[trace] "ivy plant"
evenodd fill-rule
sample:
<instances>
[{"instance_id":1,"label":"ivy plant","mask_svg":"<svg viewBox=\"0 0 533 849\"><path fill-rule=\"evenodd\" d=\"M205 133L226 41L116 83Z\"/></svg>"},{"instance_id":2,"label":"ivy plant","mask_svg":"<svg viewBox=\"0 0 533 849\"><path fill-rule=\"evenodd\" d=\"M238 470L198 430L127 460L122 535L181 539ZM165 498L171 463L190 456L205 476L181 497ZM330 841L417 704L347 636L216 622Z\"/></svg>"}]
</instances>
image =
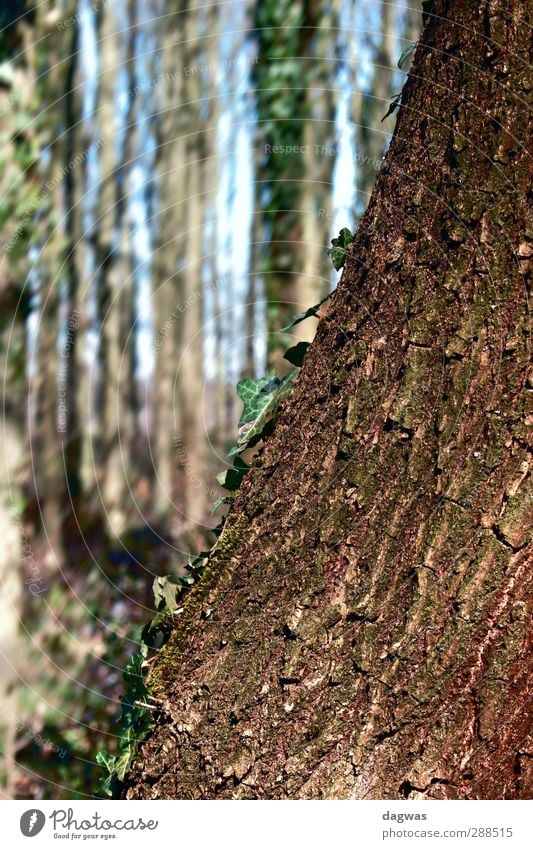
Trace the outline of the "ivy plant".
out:
<instances>
[{"instance_id":1,"label":"ivy plant","mask_svg":"<svg viewBox=\"0 0 533 849\"><path fill-rule=\"evenodd\" d=\"M163 643L170 634L174 617L179 613L185 596L198 581L211 555L211 551L203 551L188 558L184 576L155 576L153 589L156 614L142 629L139 651L133 655L124 671L126 691L122 701L121 735L116 756L100 750L96 757L97 762L106 772L100 783L101 790L109 796L116 795L136 757L139 745L155 724L154 715L155 705L150 704L151 697L145 681L145 670L150 653L159 638ZM228 452L234 463L216 479L231 494L218 499L213 506L212 513L223 503L228 501L239 488L250 467L241 456L243 452L259 443L275 419L281 403L291 390L309 346L308 342L299 342L284 353L286 358L294 367L283 377L271 376L244 379L238 382L236 391L244 406L239 422L237 443ZM344 265L347 248L355 239L348 228L343 228L328 250L335 268L340 269ZM317 304L294 316L284 331L291 329L305 319L317 316L322 305L330 298L329 294Z\"/></svg>"},{"instance_id":2,"label":"ivy plant","mask_svg":"<svg viewBox=\"0 0 533 849\"><path fill-rule=\"evenodd\" d=\"M332 239L332 247L325 250L331 259L335 269L338 271L345 265L346 256L349 245L353 243L355 236L348 228L342 228L338 237Z\"/></svg>"},{"instance_id":3,"label":"ivy plant","mask_svg":"<svg viewBox=\"0 0 533 849\"><path fill-rule=\"evenodd\" d=\"M126 686L126 691L122 699L121 734L119 740L117 755L111 755L103 751L99 751L96 756L97 763L107 772L100 783L100 789L108 796L116 795L120 786L131 767L136 756L139 744L154 725L151 707L147 704L150 697L145 681L143 667L148 655L148 646L141 641L140 651L132 656L124 671L124 679Z\"/></svg>"}]
</instances>

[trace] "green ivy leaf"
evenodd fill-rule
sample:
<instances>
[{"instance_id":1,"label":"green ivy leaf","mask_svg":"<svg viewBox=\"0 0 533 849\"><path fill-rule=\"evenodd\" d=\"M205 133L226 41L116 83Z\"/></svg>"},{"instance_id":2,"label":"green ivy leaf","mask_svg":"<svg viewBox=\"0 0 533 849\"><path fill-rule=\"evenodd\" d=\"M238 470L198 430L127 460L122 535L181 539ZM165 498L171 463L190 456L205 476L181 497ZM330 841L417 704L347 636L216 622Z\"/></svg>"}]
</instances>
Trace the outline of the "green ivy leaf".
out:
<instances>
[{"instance_id":1,"label":"green ivy leaf","mask_svg":"<svg viewBox=\"0 0 533 849\"><path fill-rule=\"evenodd\" d=\"M260 394L255 403L256 417L252 420L244 421L244 412L241 418L242 425L239 431L238 443L229 451L229 456L234 456L257 443L261 438L267 425L275 415L281 402L291 389L297 374L297 369L293 369L283 378L272 378L267 385L263 387ZM227 488L226 483L222 483L219 475L218 482Z\"/></svg>"},{"instance_id":2,"label":"green ivy leaf","mask_svg":"<svg viewBox=\"0 0 533 849\"><path fill-rule=\"evenodd\" d=\"M331 296L331 294L327 294L320 302L309 308L304 312L294 315L289 324L281 329L281 332L286 332L290 330L299 323L310 317L316 317L321 307Z\"/></svg>"},{"instance_id":3,"label":"green ivy leaf","mask_svg":"<svg viewBox=\"0 0 533 849\"><path fill-rule=\"evenodd\" d=\"M396 109L400 106L402 95L401 91L399 94L393 97L390 104L387 112L381 120L381 123L385 121L389 116L393 114Z\"/></svg>"},{"instance_id":4,"label":"green ivy leaf","mask_svg":"<svg viewBox=\"0 0 533 849\"><path fill-rule=\"evenodd\" d=\"M99 751L96 756L96 762L108 773L104 777L100 779L100 790L106 795L110 797L114 796L114 785L116 781L115 772L115 757L109 755L103 751Z\"/></svg>"},{"instance_id":5,"label":"green ivy leaf","mask_svg":"<svg viewBox=\"0 0 533 849\"><path fill-rule=\"evenodd\" d=\"M173 576L155 576L152 587L155 601L155 606L158 611L166 610L173 612L179 606L178 601L178 597L184 585Z\"/></svg>"},{"instance_id":6,"label":"green ivy leaf","mask_svg":"<svg viewBox=\"0 0 533 849\"><path fill-rule=\"evenodd\" d=\"M197 554L193 554L189 555L187 562L187 567L190 572L194 574L200 572L206 564L211 554L211 551L202 551Z\"/></svg>"},{"instance_id":7,"label":"green ivy leaf","mask_svg":"<svg viewBox=\"0 0 533 849\"><path fill-rule=\"evenodd\" d=\"M144 679L143 664L146 658L147 651L140 651L132 655L124 670L124 680L128 687L128 691L125 697L126 703L128 700L132 701L143 698L147 692Z\"/></svg>"},{"instance_id":8,"label":"green ivy leaf","mask_svg":"<svg viewBox=\"0 0 533 849\"><path fill-rule=\"evenodd\" d=\"M229 468L217 476L217 480L220 485L231 492L235 491L239 488L242 481L250 467L239 457L236 457L233 467Z\"/></svg>"},{"instance_id":9,"label":"green ivy leaf","mask_svg":"<svg viewBox=\"0 0 533 849\"><path fill-rule=\"evenodd\" d=\"M332 239L332 247L327 249L326 252L330 257L336 270L338 271L344 266L346 258L346 254L348 246L353 243L355 236L348 228L343 228L340 232L337 238Z\"/></svg>"},{"instance_id":10,"label":"green ivy leaf","mask_svg":"<svg viewBox=\"0 0 533 849\"><path fill-rule=\"evenodd\" d=\"M414 52L416 48L416 41L408 45L403 51L398 61L398 68L402 69L403 64L411 57Z\"/></svg>"},{"instance_id":11,"label":"green ivy leaf","mask_svg":"<svg viewBox=\"0 0 533 849\"><path fill-rule=\"evenodd\" d=\"M270 394L276 386L279 379L275 377L264 377L256 379L251 378L240 380L237 384L237 393L243 403L243 410L239 422L239 427L249 422L254 421L268 402Z\"/></svg>"},{"instance_id":12,"label":"green ivy leaf","mask_svg":"<svg viewBox=\"0 0 533 849\"><path fill-rule=\"evenodd\" d=\"M310 344L308 341L301 341L294 346L288 349L284 354L284 358L293 365L297 367L301 367Z\"/></svg>"},{"instance_id":13,"label":"green ivy leaf","mask_svg":"<svg viewBox=\"0 0 533 849\"><path fill-rule=\"evenodd\" d=\"M144 625L141 634L142 640L147 646L152 647L155 643L156 638L159 633L164 634L170 630L171 624L171 617L168 611L163 611L158 613Z\"/></svg>"},{"instance_id":14,"label":"green ivy leaf","mask_svg":"<svg viewBox=\"0 0 533 849\"><path fill-rule=\"evenodd\" d=\"M121 755L117 758L115 766L115 770L117 778L120 782L123 782L127 773L128 773L130 766L133 763L134 755L128 750Z\"/></svg>"},{"instance_id":15,"label":"green ivy leaf","mask_svg":"<svg viewBox=\"0 0 533 849\"><path fill-rule=\"evenodd\" d=\"M119 741L119 753L115 757L103 751L97 753L97 763L108 773L100 780L100 788L108 796L114 795L118 784L124 780L136 756L139 744L154 725L150 711L138 704L147 700L149 694L144 680L143 665L148 653L148 645L142 643L140 651L131 657L124 671L124 678L127 688L122 700L122 731Z\"/></svg>"},{"instance_id":16,"label":"green ivy leaf","mask_svg":"<svg viewBox=\"0 0 533 849\"><path fill-rule=\"evenodd\" d=\"M218 509L222 504L229 503L231 499L230 499L226 496L222 496L218 498L217 498L213 504L210 511L210 514L213 515Z\"/></svg>"},{"instance_id":17,"label":"green ivy leaf","mask_svg":"<svg viewBox=\"0 0 533 849\"><path fill-rule=\"evenodd\" d=\"M103 750L99 750L96 755L96 762L103 768L110 772L112 771L114 767L115 757L111 755Z\"/></svg>"}]
</instances>

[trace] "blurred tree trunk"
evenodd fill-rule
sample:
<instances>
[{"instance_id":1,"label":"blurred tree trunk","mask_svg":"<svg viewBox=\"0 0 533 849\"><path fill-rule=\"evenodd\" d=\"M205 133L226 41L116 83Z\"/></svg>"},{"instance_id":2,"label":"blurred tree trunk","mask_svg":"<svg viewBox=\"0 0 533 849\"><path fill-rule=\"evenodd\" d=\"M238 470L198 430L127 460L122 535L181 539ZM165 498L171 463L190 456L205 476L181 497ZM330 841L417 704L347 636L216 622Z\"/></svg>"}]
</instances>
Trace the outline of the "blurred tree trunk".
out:
<instances>
[{"instance_id":1,"label":"blurred tree trunk","mask_svg":"<svg viewBox=\"0 0 533 849\"><path fill-rule=\"evenodd\" d=\"M417 42L422 28L422 13L420 0L408 0L404 23L404 29L402 45L402 51L410 45ZM404 70L409 67L407 63L402 66Z\"/></svg>"},{"instance_id":2,"label":"blurred tree trunk","mask_svg":"<svg viewBox=\"0 0 533 849\"><path fill-rule=\"evenodd\" d=\"M188 114L186 146L186 183L185 187L186 207L185 217L186 237L183 296L185 307L179 329L179 348L176 366L180 448L179 457L182 478L183 496L182 503L184 530L192 532L201 545L201 534L198 529L206 520L208 509L206 478L207 447L208 437L205 417L203 351L203 297L202 280L203 258L208 249L205 240L206 178L206 160L207 150L205 124L207 111L202 101L211 85L212 73L201 69L207 62L206 41L203 35L205 24L205 9L195 0L191 1L185 25L185 76L184 97Z\"/></svg>"},{"instance_id":3,"label":"blurred tree trunk","mask_svg":"<svg viewBox=\"0 0 533 849\"><path fill-rule=\"evenodd\" d=\"M80 385L85 386L85 370L83 366L83 322L80 289L80 265L79 252L83 229L82 212L80 202L84 181L85 161L76 168L67 169L65 176L64 207L65 214L66 248L65 268L66 276L66 314L68 347L65 352L67 424L68 438L65 449L65 467L68 489L71 498L78 506L81 486L81 468L84 445L86 450L87 424L82 418ZM76 21L68 31L68 56L64 99L62 103L65 115L65 159L67 163L74 162L79 154L86 155L83 145L81 117L78 25ZM75 521L80 521L77 515Z\"/></svg>"},{"instance_id":4,"label":"blurred tree trunk","mask_svg":"<svg viewBox=\"0 0 533 849\"><path fill-rule=\"evenodd\" d=\"M289 367L281 358L288 340L278 332L289 317L318 302L329 289L331 266L324 249L329 244L331 221L331 181L336 158L335 131L336 77L335 34L340 22L340 4L316 1L311 3L265 3L257 7L255 20L259 47L259 61L255 71L259 120L258 136L261 143L256 160L258 180L254 229L254 277L264 276L268 302L269 360L278 372ZM298 340L311 340L315 330L312 321L298 325L293 334Z\"/></svg>"},{"instance_id":5,"label":"blurred tree trunk","mask_svg":"<svg viewBox=\"0 0 533 849\"><path fill-rule=\"evenodd\" d=\"M163 92L160 152L160 242L157 250L158 288L155 293L156 331L156 414L155 453L157 480L155 499L157 513L164 517L178 510L174 535L192 532L192 539L199 541L198 528L206 519L207 507L205 472L207 453L207 424L204 417L203 322L203 261L206 229L207 149L205 125L210 108L201 103L212 85L212 74L207 67L209 45L203 37L205 22L203 8L193 3L181 3L170 22L166 16L163 55Z\"/></svg>"},{"instance_id":6,"label":"blurred tree trunk","mask_svg":"<svg viewBox=\"0 0 533 849\"><path fill-rule=\"evenodd\" d=\"M309 116L304 128L305 168L301 205L302 273L296 278L294 313L298 313L319 302L331 288L331 263L325 249L329 246L332 214L332 179L336 156L335 114L336 100L337 64L335 53L336 32L340 25L340 2L330 3L325 0L316 0L311 6L310 13L315 29L307 47L308 56L306 77L309 87L306 92ZM303 322L294 327L294 336L299 340L312 341L316 328L313 322Z\"/></svg>"},{"instance_id":7,"label":"blurred tree trunk","mask_svg":"<svg viewBox=\"0 0 533 849\"><path fill-rule=\"evenodd\" d=\"M316 25L313 7L299 0L266 0L255 4L254 27L258 45L258 60L253 69L257 107L256 202L254 232L253 275L263 279L267 303L267 336L270 365L275 368L283 367L282 355L287 346L285 336L279 332L293 314L298 300L298 280L302 274L305 254L302 236L302 206L308 158L305 154L306 128L310 118L310 104L306 94L310 65L310 49Z\"/></svg>"},{"instance_id":8,"label":"blurred tree trunk","mask_svg":"<svg viewBox=\"0 0 533 849\"><path fill-rule=\"evenodd\" d=\"M19 663L22 645L20 625L24 607L24 579L31 581L30 567L33 561L31 549L21 532L20 479L25 463L24 442L17 410L14 415L8 404L7 410L4 397L2 429L2 448L0 452L0 533L2 541L0 556L0 590L3 608L0 624L0 705L0 793L3 798L13 798L17 773L15 764L16 758L17 720L20 713L16 688L19 681L20 668ZM10 383L5 388L9 390L17 387Z\"/></svg>"},{"instance_id":9,"label":"blurred tree trunk","mask_svg":"<svg viewBox=\"0 0 533 849\"><path fill-rule=\"evenodd\" d=\"M100 158L100 175L99 222L96 237L100 276L98 281L101 337L99 354L101 415L98 464L101 484L101 495L110 533L120 536L126 528L130 485L133 472L132 444L134 423L134 411L131 396L135 384L131 369L131 347L133 343L134 291L131 262L129 223L127 216L127 199L131 136L132 97L124 115L124 107L117 99L117 74L125 69L128 75L127 90L133 88L133 40L135 32L134 1L130 0L126 7L128 33L124 32L124 21L114 5L103 6L100 33L100 77L99 110L103 140Z\"/></svg>"},{"instance_id":10,"label":"blurred tree trunk","mask_svg":"<svg viewBox=\"0 0 533 849\"><path fill-rule=\"evenodd\" d=\"M35 484L44 531L49 545L48 564L52 569L61 569L64 562L63 522L69 507L69 490L66 472L66 452L73 435L69 427L76 413L69 405L73 399L69 397L67 379L69 329L63 324L60 312L61 287L76 285L67 277L71 269L65 266L65 194L67 173L78 165L74 160L68 160L68 114L64 105L72 60L70 56L71 36L67 39L55 26L56 20L52 3L40 6L36 14L36 36L38 45L35 56L40 102L50 104L39 119L39 139L42 186L33 229L33 240L40 252L36 270L39 288L39 302L36 353L34 450ZM72 4L64 9L65 13L74 8Z\"/></svg>"},{"instance_id":11,"label":"blurred tree trunk","mask_svg":"<svg viewBox=\"0 0 533 849\"><path fill-rule=\"evenodd\" d=\"M78 280L69 313L76 311L79 327L76 332L76 349L69 362L70 393L75 398L78 421L78 437L72 451L77 465L80 494L85 499L84 510L91 509L94 494L98 498L95 488L95 453L94 437L98 438L98 421L100 417L95 389L98 385L98 370L95 366L93 350L94 342L89 335L96 323L95 309L98 271L96 262L97 234L99 230L98 209L98 174L100 150L105 141L101 127L104 122L98 114L99 77L94 78L89 68L81 61L88 44L82 39L82 27L77 23L77 65L73 70L73 93L67 106L74 114L69 139L71 150L84 153L83 163L75 170L69 189L67 228L68 232L68 260L72 266L72 277ZM97 8L90 13L96 27L98 18ZM99 49L96 53L96 70L99 64Z\"/></svg>"},{"instance_id":12,"label":"blurred tree trunk","mask_svg":"<svg viewBox=\"0 0 533 849\"><path fill-rule=\"evenodd\" d=\"M4 384L4 415L9 415L19 430L21 444L27 443L26 375L27 363L26 337L28 316L30 308L30 284L28 278L30 266L28 255L32 232L30 216L41 188L38 170L38 135L36 129L25 122L23 129L14 130L22 124L24 115L30 112L31 94L36 84L35 33L32 22L27 19L19 19L12 27L6 26L0 34L0 61L5 63L0 85L0 132L4 141L2 149L3 165L0 175L0 194L2 201L0 216L0 296L2 303L2 312L0 316L0 370Z\"/></svg>"},{"instance_id":13,"label":"blurred tree trunk","mask_svg":"<svg viewBox=\"0 0 533 849\"><path fill-rule=\"evenodd\" d=\"M225 346L228 341L225 334L227 316L222 316L226 286L225 278L218 279L217 248L220 223L217 219L219 191L223 164L218 129L222 103L224 111L231 109L231 98L227 96L222 100L222 88L217 70L210 72L209 100L207 101L208 113L205 141L206 160L205 176L206 237L210 245L210 255L206 256L204 267L207 271L207 283L212 303L212 320L202 335L211 334L213 339L213 366L212 395L207 397L206 426L210 436L214 441L217 450L224 452L231 427L228 423L228 412L231 408L234 387L229 387L226 365ZM208 8L206 31L208 35L206 51L207 66L216 69L221 57L220 9L214 4ZM234 49L237 56L243 55L246 32L240 36L239 45ZM232 92L237 88L236 72L234 68L230 73L230 85Z\"/></svg>"},{"instance_id":14,"label":"blurred tree trunk","mask_svg":"<svg viewBox=\"0 0 533 849\"><path fill-rule=\"evenodd\" d=\"M183 274L186 221L186 150L187 114L184 89L185 48L182 44L188 4L181 1L173 11L161 18L162 68L162 85L158 87L160 113L158 147L159 209L157 229L158 239L155 255L154 294L156 364L154 378L154 457L156 480L154 499L155 512L161 519L167 519L173 513L176 496L177 450L175 444L177 414L176 405L176 382L178 371L178 340L181 333L184 293Z\"/></svg>"},{"instance_id":15,"label":"blurred tree trunk","mask_svg":"<svg viewBox=\"0 0 533 849\"><path fill-rule=\"evenodd\" d=\"M381 0L381 33L374 53L372 77L368 92L364 93L360 102L360 114L356 117L358 157L358 190L361 194L361 199L365 207L370 197L388 140L387 133L394 120L390 118L389 123L381 122L389 107L389 103L394 94L393 84L397 59L394 54L395 36L395 6L388 0Z\"/></svg>"},{"instance_id":16,"label":"blurred tree trunk","mask_svg":"<svg viewBox=\"0 0 533 849\"><path fill-rule=\"evenodd\" d=\"M329 310L265 450L243 484L199 586L188 597L168 643L159 652L148 685L163 700L159 723L142 747L124 795L130 798L529 798L532 791L529 625L528 602L533 576L530 457L526 426L526 386L531 387L527 289L533 237L526 203L531 163L523 145L528 139L528 111L523 107L531 88L529 30L532 22L529 4L494 0L482 6L473 0L436 0L404 91L396 133Z\"/></svg>"},{"instance_id":17,"label":"blurred tree trunk","mask_svg":"<svg viewBox=\"0 0 533 849\"><path fill-rule=\"evenodd\" d=\"M20 19L3 21L0 36L0 61L4 62L0 100L0 132L4 141L2 147L3 167L0 176L0 194L2 201L0 220L0 295L2 306L0 321L0 373L2 377L2 446L0 450L0 589L3 605L0 627L0 785L2 798L14 798L17 775L15 763L19 707L16 688L20 671L19 662L21 650L20 622L22 617L24 580L31 577L32 553L21 532L24 507L22 489L29 479L26 380L27 358L26 339L30 297L27 277L30 226L18 231L18 226L31 203L36 177L36 142L32 128L14 131L29 104L35 81L36 70L32 45L36 42L32 19Z\"/></svg>"}]
</instances>

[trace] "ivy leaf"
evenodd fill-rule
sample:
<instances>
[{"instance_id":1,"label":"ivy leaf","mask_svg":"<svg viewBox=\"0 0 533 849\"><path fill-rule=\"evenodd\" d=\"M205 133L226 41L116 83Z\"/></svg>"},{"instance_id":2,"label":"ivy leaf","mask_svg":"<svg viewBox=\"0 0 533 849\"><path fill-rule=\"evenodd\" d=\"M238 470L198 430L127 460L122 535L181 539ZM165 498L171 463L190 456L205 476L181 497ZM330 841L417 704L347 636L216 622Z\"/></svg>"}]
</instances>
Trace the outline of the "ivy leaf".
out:
<instances>
[{"instance_id":1,"label":"ivy leaf","mask_svg":"<svg viewBox=\"0 0 533 849\"><path fill-rule=\"evenodd\" d=\"M281 332L286 332L292 329L296 325L310 317L316 317L321 307L332 295L328 294L317 304L309 308L304 312L294 315L289 324L281 329Z\"/></svg>"},{"instance_id":2,"label":"ivy leaf","mask_svg":"<svg viewBox=\"0 0 533 849\"><path fill-rule=\"evenodd\" d=\"M248 447L252 447L258 440L257 422L267 421L263 415L267 410L271 402L273 395L281 384L281 380L276 376L256 379L243 379L237 385L237 392L243 403L243 411L239 420L238 443L229 450L229 457L234 457ZM237 489L240 484L240 479L234 488L235 475L227 475L233 470L228 470L228 473L217 476L218 482L226 488Z\"/></svg>"},{"instance_id":3,"label":"ivy leaf","mask_svg":"<svg viewBox=\"0 0 533 849\"><path fill-rule=\"evenodd\" d=\"M399 107L401 100L402 94L401 92L393 98L390 104L387 112L381 120L381 123L386 120L389 116L393 114L395 110Z\"/></svg>"},{"instance_id":4,"label":"ivy leaf","mask_svg":"<svg viewBox=\"0 0 533 849\"><path fill-rule=\"evenodd\" d=\"M156 576L152 586L155 602L155 606L158 611L167 610L171 612L175 611L178 606L178 596L183 586L184 585L172 576Z\"/></svg>"},{"instance_id":5,"label":"ivy leaf","mask_svg":"<svg viewBox=\"0 0 533 849\"><path fill-rule=\"evenodd\" d=\"M144 625L141 632L141 636L143 643L152 648L154 647L157 635L160 633L164 634L169 631L171 627L171 623L168 610L159 612L150 620Z\"/></svg>"},{"instance_id":6,"label":"ivy leaf","mask_svg":"<svg viewBox=\"0 0 533 849\"><path fill-rule=\"evenodd\" d=\"M279 379L275 377L264 377L256 379L251 378L240 380L237 384L237 393L243 403L243 410L239 422L239 427L256 419L268 402L270 394L276 386Z\"/></svg>"},{"instance_id":7,"label":"ivy leaf","mask_svg":"<svg viewBox=\"0 0 533 849\"><path fill-rule=\"evenodd\" d=\"M140 698L144 696L146 692L146 687L144 681L144 677L142 668L145 658L145 653L141 651L132 655L124 670L124 680L127 685L133 699Z\"/></svg>"},{"instance_id":8,"label":"ivy leaf","mask_svg":"<svg viewBox=\"0 0 533 849\"><path fill-rule=\"evenodd\" d=\"M288 349L284 354L284 358L293 365L297 367L301 367L303 363L306 353L309 347L310 343L306 341L301 341L294 346Z\"/></svg>"},{"instance_id":9,"label":"ivy leaf","mask_svg":"<svg viewBox=\"0 0 533 849\"><path fill-rule=\"evenodd\" d=\"M99 750L96 755L96 761L101 767L105 769L111 773L114 767L115 757L103 750Z\"/></svg>"},{"instance_id":10,"label":"ivy leaf","mask_svg":"<svg viewBox=\"0 0 533 849\"><path fill-rule=\"evenodd\" d=\"M115 770L117 778L120 782L124 781L126 775L129 771L130 766L134 758L134 754L129 750L127 750L117 758L115 765Z\"/></svg>"},{"instance_id":11,"label":"ivy leaf","mask_svg":"<svg viewBox=\"0 0 533 849\"><path fill-rule=\"evenodd\" d=\"M108 755L104 750L97 752L96 758L96 762L107 772L106 776L100 779L100 790L108 796L112 797L114 793L114 783L116 782L115 773L115 757Z\"/></svg>"},{"instance_id":12,"label":"ivy leaf","mask_svg":"<svg viewBox=\"0 0 533 849\"><path fill-rule=\"evenodd\" d=\"M222 496L218 498L217 498L213 504L211 508L210 513L212 515L216 512L221 505L225 503L228 503L228 497L226 496Z\"/></svg>"},{"instance_id":13,"label":"ivy leaf","mask_svg":"<svg viewBox=\"0 0 533 849\"><path fill-rule=\"evenodd\" d=\"M229 451L229 456L234 456L254 445L260 440L269 421L273 419L283 399L291 389L298 373L297 369L293 369L281 379L276 377L271 380L268 386L263 388L260 398L255 407L257 414L253 420L245 422L239 431L238 443ZM222 483L219 476L219 483L227 488L226 483Z\"/></svg>"},{"instance_id":14,"label":"ivy leaf","mask_svg":"<svg viewBox=\"0 0 533 849\"><path fill-rule=\"evenodd\" d=\"M408 45L403 51L398 61L398 68L402 69L403 64L411 57L414 52L416 48L416 41Z\"/></svg>"},{"instance_id":15,"label":"ivy leaf","mask_svg":"<svg viewBox=\"0 0 533 849\"><path fill-rule=\"evenodd\" d=\"M225 489L231 492L236 491L239 487L243 479L244 475L234 468L230 468L217 476L217 482Z\"/></svg>"},{"instance_id":16,"label":"ivy leaf","mask_svg":"<svg viewBox=\"0 0 533 849\"><path fill-rule=\"evenodd\" d=\"M250 467L239 457L235 457L234 466L228 469L217 476L217 480L220 485L231 492L235 491L239 488L242 481Z\"/></svg>"},{"instance_id":17,"label":"ivy leaf","mask_svg":"<svg viewBox=\"0 0 533 849\"><path fill-rule=\"evenodd\" d=\"M197 554L189 556L187 562L187 567L189 571L193 573L197 573L201 571L206 564L210 556L211 552L209 551L202 551Z\"/></svg>"},{"instance_id":18,"label":"ivy leaf","mask_svg":"<svg viewBox=\"0 0 533 849\"><path fill-rule=\"evenodd\" d=\"M108 773L100 780L100 788L107 796L113 796L129 771L137 753L139 743L143 740L148 732L154 727L152 712L138 703L145 702L149 696L144 677L143 665L148 655L149 648L147 643L141 642L140 651L133 655L124 669L123 677L127 688L122 700L122 730L119 742L119 754L112 756L101 750L97 755L97 763Z\"/></svg>"},{"instance_id":19,"label":"ivy leaf","mask_svg":"<svg viewBox=\"0 0 533 849\"><path fill-rule=\"evenodd\" d=\"M337 238L332 239L332 247L327 249L326 252L330 257L336 270L338 271L344 266L346 258L346 254L348 246L353 243L355 236L348 228L342 228Z\"/></svg>"}]
</instances>

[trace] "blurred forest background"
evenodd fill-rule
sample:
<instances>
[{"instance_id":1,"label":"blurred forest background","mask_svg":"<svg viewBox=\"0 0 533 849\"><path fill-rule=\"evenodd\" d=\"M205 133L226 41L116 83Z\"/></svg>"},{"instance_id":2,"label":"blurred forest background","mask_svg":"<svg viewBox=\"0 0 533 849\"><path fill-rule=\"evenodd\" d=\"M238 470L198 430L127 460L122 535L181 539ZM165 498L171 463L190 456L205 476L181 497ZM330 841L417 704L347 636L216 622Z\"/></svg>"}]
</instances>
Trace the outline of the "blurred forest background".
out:
<instances>
[{"instance_id":1,"label":"blurred forest background","mask_svg":"<svg viewBox=\"0 0 533 849\"><path fill-rule=\"evenodd\" d=\"M2 609L0 624L0 782L2 798L80 798L99 794L95 751L115 748L124 664L136 647L140 626L153 614L153 576L177 572L190 553L210 545L224 509L211 516L210 508L221 492L215 477L228 466L227 449L235 440L241 406L234 387L239 378L284 372L282 353L295 339L281 330L291 316L320 301L338 279L324 250L344 225L354 230L366 205L394 126L394 114L381 121L403 84L409 61L397 62L421 29L421 4L411 0L228 0L213 4L157 0L45 0L38 3L4 1L0 13L0 350L3 407L2 496L0 500ZM315 318L294 327L296 341L313 337Z\"/></svg>"}]
</instances>

